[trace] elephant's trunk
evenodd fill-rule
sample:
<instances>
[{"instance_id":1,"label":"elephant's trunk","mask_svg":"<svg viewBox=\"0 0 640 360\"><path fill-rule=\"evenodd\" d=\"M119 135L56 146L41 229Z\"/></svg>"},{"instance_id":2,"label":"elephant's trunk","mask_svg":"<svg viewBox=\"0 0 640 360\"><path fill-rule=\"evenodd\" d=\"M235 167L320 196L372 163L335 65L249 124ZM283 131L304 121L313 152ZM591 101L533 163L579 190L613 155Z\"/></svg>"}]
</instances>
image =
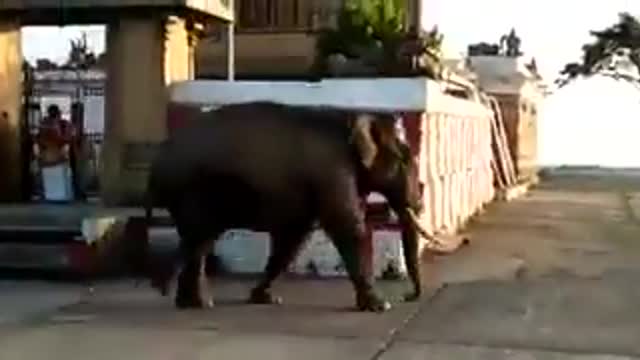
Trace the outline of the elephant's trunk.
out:
<instances>
[{"instance_id":1,"label":"elephant's trunk","mask_svg":"<svg viewBox=\"0 0 640 360\"><path fill-rule=\"evenodd\" d=\"M436 245L440 242L432 235L421 225L418 217L414 211L411 208L407 207L406 210L408 216L413 226L420 235L422 237L426 240L428 245Z\"/></svg>"},{"instance_id":2,"label":"elephant's trunk","mask_svg":"<svg viewBox=\"0 0 640 360\"><path fill-rule=\"evenodd\" d=\"M437 244L438 241L421 225L418 217L412 208L406 207L399 216L402 227L402 236L403 252L408 274L413 284L413 292L409 293L406 298L408 300L416 300L421 296L422 288L420 271L419 236L427 240L429 245Z\"/></svg>"}]
</instances>

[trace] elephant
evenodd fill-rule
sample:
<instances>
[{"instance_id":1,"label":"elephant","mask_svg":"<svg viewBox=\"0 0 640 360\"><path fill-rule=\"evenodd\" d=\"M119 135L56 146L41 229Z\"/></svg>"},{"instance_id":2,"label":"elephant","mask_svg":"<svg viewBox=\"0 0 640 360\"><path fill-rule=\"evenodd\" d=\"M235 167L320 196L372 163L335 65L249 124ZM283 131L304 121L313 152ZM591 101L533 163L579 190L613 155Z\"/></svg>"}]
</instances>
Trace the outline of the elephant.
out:
<instances>
[{"instance_id":1,"label":"elephant","mask_svg":"<svg viewBox=\"0 0 640 360\"><path fill-rule=\"evenodd\" d=\"M342 259L355 292L355 303L358 311L382 312L390 309L390 303L375 290L373 276L363 268L359 245L367 236L365 217L367 196L373 192L382 194L398 219L409 277L413 286L405 296L404 301L416 301L422 295L418 253L418 240L423 232L416 215L422 211L422 184L419 180L417 162L408 145L399 134L396 117L392 114L341 109L321 106L297 106L265 101L254 101L222 106L207 112L203 111L169 136L152 161L148 178L145 209L147 219L151 218L153 208L167 208L179 236L179 255L182 265L177 277L177 287L174 301L177 308L205 308L212 305L204 278L204 258L211 249L216 238L229 229L245 229L270 233L272 250L261 278L250 293L248 302L259 304L277 304L282 300L271 293L272 283L292 262L315 225L320 225L332 241ZM166 276L156 284L168 281Z\"/></svg>"}]
</instances>

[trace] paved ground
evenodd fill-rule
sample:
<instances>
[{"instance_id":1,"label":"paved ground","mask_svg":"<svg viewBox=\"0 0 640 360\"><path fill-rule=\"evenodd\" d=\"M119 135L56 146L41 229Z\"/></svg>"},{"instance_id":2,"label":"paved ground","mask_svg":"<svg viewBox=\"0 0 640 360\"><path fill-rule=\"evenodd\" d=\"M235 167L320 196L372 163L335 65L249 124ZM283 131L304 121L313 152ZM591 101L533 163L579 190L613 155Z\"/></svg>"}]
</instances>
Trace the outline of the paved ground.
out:
<instances>
[{"instance_id":1,"label":"paved ground","mask_svg":"<svg viewBox=\"0 0 640 360\"><path fill-rule=\"evenodd\" d=\"M640 177L584 174L573 176L565 174L542 184L527 197L508 204L495 204L471 224L472 244L453 256L432 259L425 265L431 294L420 304L399 304L389 313L378 315L351 312L351 288L346 281L287 280L279 284L278 291L286 297L282 307L250 306L241 304L252 282L219 280L215 284L217 307L208 312L180 312L173 309L170 299L157 296L146 287L134 288L132 282L106 282L96 285L92 293L83 285L66 285L37 282L0 282L0 359L190 359L301 359L621 359L640 358L640 316L636 304L640 303L640 289L636 284L640 271ZM391 298L399 295L402 284L386 281L380 285Z\"/></svg>"}]
</instances>

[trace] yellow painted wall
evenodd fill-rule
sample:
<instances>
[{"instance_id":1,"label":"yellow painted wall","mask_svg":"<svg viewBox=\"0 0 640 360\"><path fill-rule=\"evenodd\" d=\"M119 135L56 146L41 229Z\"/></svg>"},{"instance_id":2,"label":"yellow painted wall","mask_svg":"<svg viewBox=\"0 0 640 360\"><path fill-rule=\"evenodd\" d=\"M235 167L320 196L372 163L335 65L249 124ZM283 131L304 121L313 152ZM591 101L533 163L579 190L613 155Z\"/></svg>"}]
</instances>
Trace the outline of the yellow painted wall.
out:
<instances>
[{"instance_id":1,"label":"yellow painted wall","mask_svg":"<svg viewBox=\"0 0 640 360\"><path fill-rule=\"evenodd\" d=\"M193 79L195 70L193 46L190 45L188 33L186 29L186 21L176 17L171 17L166 27L167 29L165 47L165 84L167 85L173 82L178 81Z\"/></svg>"},{"instance_id":2,"label":"yellow painted wall","mask_svg":"<svg viewBox=\"0 0 640 360\"><path fill-rule=\"evenodd\" d=\"M20 26L17 22L7 21L0 21L0 201L18 201L20 196L21 170L20 138L21 100L22 93L21 76L22 55ZM4 111L8 116L6 120L1 117Z\"/></svg>"}]
</instances>

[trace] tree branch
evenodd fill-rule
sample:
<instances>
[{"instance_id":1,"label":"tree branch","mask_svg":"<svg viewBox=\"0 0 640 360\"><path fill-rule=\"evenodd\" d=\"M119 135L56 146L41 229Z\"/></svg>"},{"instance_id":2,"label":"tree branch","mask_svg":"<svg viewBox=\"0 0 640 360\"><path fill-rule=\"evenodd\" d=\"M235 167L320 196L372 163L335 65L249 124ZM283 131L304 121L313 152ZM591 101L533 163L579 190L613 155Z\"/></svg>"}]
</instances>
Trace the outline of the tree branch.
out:
<instances>
[{"instance_id":1,"label":"tree branch","mask_svg":"<svg viewBox=\"0 0 640 360\"><path fill-rule=\"evenodd\" d=\"M588 77L597 74L602 74L608 77L607 72L611 74L615 73L614 77L618 80L637 82L638 78L615 71L619 64L613 60L622 54L627 57L630 63L634 65L640 76L640 21L628 13L624 12L619 15L619 22L603 30L595 31L589 33L597 39L592 43L582 46L583 54L581 63L568 63L560 72L560 76L555 82L560 88L566 85L578 77Z\"/></svg>"}]
</instances>

